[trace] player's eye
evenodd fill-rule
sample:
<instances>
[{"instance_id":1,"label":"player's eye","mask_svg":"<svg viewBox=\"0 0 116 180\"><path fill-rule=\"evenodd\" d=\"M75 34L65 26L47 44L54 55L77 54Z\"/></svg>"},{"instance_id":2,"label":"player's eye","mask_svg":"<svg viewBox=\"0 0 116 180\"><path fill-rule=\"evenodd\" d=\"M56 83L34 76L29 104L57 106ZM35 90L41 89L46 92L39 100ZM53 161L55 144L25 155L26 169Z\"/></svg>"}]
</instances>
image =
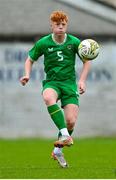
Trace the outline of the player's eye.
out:
<instances>
[{"instance_id":1,"label":"player's eye","mask_svg":"<svg viewBox=\"0 0 116 180\"><path fill-rule=\"evenodd\" d=\"M61 25L59 24L61 23L56 23L57 26Z\"/></svg>"}]
</instances>

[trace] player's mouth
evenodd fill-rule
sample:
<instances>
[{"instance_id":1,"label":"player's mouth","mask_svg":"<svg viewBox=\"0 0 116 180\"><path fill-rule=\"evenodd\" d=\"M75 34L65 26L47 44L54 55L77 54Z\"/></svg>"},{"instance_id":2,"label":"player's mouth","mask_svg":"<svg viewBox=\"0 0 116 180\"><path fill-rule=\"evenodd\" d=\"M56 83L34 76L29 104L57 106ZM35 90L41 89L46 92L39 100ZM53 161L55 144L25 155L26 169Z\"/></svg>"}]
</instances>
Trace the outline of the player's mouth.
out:
<instances>
[{"instance_id":1,"label":"player's mouth","mask_svg":"<svg viewBox=\"0 0 116 180\"><path fill-rule=\"evenodd\" d=\"M64 34L64 31L58 31L58 34Z\"/></svg>"}]
</instances>

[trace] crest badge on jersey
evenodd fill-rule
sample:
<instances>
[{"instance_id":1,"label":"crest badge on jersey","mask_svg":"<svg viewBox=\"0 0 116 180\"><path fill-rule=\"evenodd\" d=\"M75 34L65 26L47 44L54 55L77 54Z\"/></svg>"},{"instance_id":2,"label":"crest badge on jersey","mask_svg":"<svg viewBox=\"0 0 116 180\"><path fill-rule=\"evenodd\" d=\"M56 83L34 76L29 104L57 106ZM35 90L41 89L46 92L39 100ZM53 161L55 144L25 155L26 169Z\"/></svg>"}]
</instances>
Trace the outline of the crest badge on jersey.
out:
<instances>
[{"instance_id":1,"label":"crest badge on jersey","mask_svg":"<svg viewBox=\"0 0 116 180\"><path fill-rule=\"evenodd\" d=\"M70 44L71 45L67 45L67 49L71 50L72 49L72 45Z\"/></svg>"}]
</instances>

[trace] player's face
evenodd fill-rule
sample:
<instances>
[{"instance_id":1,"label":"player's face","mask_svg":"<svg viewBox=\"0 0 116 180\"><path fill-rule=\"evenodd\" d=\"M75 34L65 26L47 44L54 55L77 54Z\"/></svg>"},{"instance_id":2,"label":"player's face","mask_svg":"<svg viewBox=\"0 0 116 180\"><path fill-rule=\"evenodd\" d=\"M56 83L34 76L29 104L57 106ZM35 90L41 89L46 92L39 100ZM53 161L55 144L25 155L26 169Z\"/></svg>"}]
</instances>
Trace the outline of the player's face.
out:
<instances>
[{"instance_id":1,"label":"player's face","mask_svg":"<svg viewBox=\"0 0 116 180\"><path fill-rule=\"evenodd\" d=\"M51 22L51 28L53 33L59 35L61 35L65 33L67 29L67 23L64 19L64 21L56 22Z\"/></svg>"}]
</instances>

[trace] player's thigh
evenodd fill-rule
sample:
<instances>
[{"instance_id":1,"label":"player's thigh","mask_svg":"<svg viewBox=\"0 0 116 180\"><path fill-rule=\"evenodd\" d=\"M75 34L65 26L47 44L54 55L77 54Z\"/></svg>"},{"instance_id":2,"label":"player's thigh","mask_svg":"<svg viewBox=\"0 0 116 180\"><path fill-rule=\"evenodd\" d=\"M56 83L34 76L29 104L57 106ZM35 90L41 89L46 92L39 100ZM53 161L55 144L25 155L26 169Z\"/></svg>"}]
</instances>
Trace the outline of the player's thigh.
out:
<instances>
[{"instance_id":1,"label":"player's thigh","mask_svg":"<svg viewBox=\"0 0 116 180\"><path fill-rule=\"evenodd\" d=\"M78 117L79 110L79 106L75 104L67 104L67 105L63 107L64 111L65 118L67 123L67 125L69 125L73 127L74 126L76 121Z\"/></svg>"}]
</instances>

